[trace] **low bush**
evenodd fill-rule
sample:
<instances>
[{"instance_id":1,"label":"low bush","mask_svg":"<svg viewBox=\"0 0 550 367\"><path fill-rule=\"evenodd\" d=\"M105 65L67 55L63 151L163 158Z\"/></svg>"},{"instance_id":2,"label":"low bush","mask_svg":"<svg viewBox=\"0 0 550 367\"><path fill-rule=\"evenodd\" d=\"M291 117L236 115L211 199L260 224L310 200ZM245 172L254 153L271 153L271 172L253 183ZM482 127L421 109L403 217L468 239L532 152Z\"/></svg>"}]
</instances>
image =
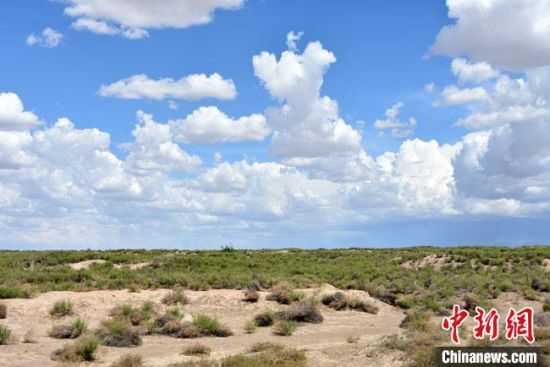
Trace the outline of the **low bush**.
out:
<instances>
[{"instance_id":1,"label":"low bush","mask_svg":"<svg viewBox=\"0 0 550 367\"><path fill-rule=\"evenodd\" d=\"M87 323L80 319L74 321L69 325L59 325L53 326L51 330L48 333L49 336L54 338L61 339L73 339L78 337L84 333L87 329Z\"/></svg>"},{"instance_id":2,"label":"low bush","mask_svg":"<svg viewBox=\"0 0 550 367\"><path fill-rule=\"evenodd\" d=\"M57 350L52 353L52 359L57 361L64 362L70 362L74 363L79 362L93 361L95 358L95 353L99 346L99 341L94 337L89 337L70 345L66 345L62 348Z\"/></svg>"},{"instance_id":3,"label":"low bush","mask_svg":"<svg viewBox=\"0 0 550 367\"><path fill-rule=\"evenodd\" d=\"M218 320L214 317L209 316L204 314L200 314L193 317L193 324L199 331L202 336L212 336L225 337L229 336L233 334L225 325L220 324Z\"/></svg>"},{"instance_id":4,"label":"low bush","mask_svg":"<svg viewBox=\"0 0 550 367\"><path fill-rule=\"evenodd\" d=\"M51 310L50 311L50 315L58 317L62 317L70 315L72 315L73 311L73 305L71 301L69 300L61 300L56 302L55 302Z\"/></svg>"},{"instance_id":5,"label":"low bush","mask_svg":"<svg viewBox=\"0 0 550 367\"><path fill-rule=\"evenodd\" d=\"M424 330L426 329L430 319L430 315L428 313L419 311L408 311L405 318L403 320L400 325L401 328L405 328L411 330Z\"/></svg>"},{"instance_id":6,"label":"low bush","mask_svg":"<svg viewBox=\"0 0 550 367\"><path fill-rule=\"evenodd\" d=\"M243 301L248 302L254 303L259 301L260 296L257 290L245 290L244 293Z\"/></svg>"},{"instance_id":7,"label":"low bush","mask_svg":"<svg viewBox=\"0 0 550 367\"><path fill-rule=\"evenodd\" d=\"M0 319L5 319L7 316L7 305L3 303L0 303Z\"/></svg>"},{"instance_id":8,"label":"low bush","mask_svg":"<svg viewBox=\"0 0 550 367\"><path fill-rule=\"evenodd\" d=\"M168 305L178 305L176 304L184 305L189 303L189 301L187 297L182 289L179 289L172 291L163 297L165 298L162 299L162 303Z\"/></svg>"},{"instance_id":9,"label":"low bush","mask_svg":"<svg viewBox=\"0 0 550 367\"><path fill-rule=\"evenodd\" d=\"M102 343L102 345L114 347L127 347L138 346L142 344L141 338L137 332L133 330L127 322L113 318L112 320L104 321L101 326L96 332L96 335Z\"/></svg>"},{"instance_id":10,"label":"low bush","mask_svg":"<svg viewBox=\"0 0 550 367\"><path fill-rule=\"evenodd\" d=\"M277 288L266 296L266 300L270 301L274 301L280 304L290 304L291 302L290 298L289 297L289 291L287 288L281 287L282 288Z\"/></svg>"},{"instance_id":11,"label":"low bush","mask_svg":"<svg viewBox=\"0 0 550 367\"><path fill-rule=\"evenodd\" d=\"M275 326L274 330L275 334L283 336L288 336L292 335L297 328L297 324L295 321L289 320L279 320L275 325Z\"/></svg>"},{"instance_id":12,"label":"low bush","mask_svg":"<svg viewBox=\"0 0 550 367\"><path fill-rule=\"evenodd\" d=\"M211 348L205 345L198 343L194 343L184 348L183 353L185 355L190 356L205 355L209 355L211 352Z\"/></svg>"},{"instance_id":13,"label":"low bush","mask_svg":"<svg viewBox=\"0 0 550 367\"><path fill-rule=\"evenodd\" d=\"M351 298L342 292L336 292L332 294L327 294L322 297L321 302L328 307L334 309L338 311L349 309L367 312L369 313L376 314L379 312L379 307L373 303L363 300L357 296L352 298Z\"/></svg>"},{"instance_id":14,"label":"low bush","mask_svg":"<svg viewBox=\"0 0 550 367\"><path fill-rule=\"evenodd\" d=\"M294 303L284 311L280 311L276 313L276 318L283 320L287 320L299 322L314 323L321 323L324 319L317 307L311 300L305 300Z\"/></svg>"},{"instance_id":15,"label":"low bush","mask_svg":"<svg viewBox=\"0 0 550 367\"><path fill-rule=\"evenodd\" d=\"M145 365L141 356L136 354L126 354L111 364L110 367L142 367Z\"/></svg>"},{"instance_id":16,"label":"low bush","mask_svg":"<svg viewBox=\"0 0 550 367\"><path fill-rule=\"evenodd\" d=\"M2 325L0 325L0 345L6 345L10 337L11 333L10 329L6 326Z\"/></svg>"},{"instance_id":17,"label":"low bush","mask_svg":"<svg viewBox=\"0 0 550 367\"><path fill-rule=\"evenodd\" d=\"M272 326L275 320L275 316L276 316L275 312L272 310L268 310L264 312L259 314L258 314L254 317L254 321L257 327L263 327Z\"/></svg>"}]
</instances>

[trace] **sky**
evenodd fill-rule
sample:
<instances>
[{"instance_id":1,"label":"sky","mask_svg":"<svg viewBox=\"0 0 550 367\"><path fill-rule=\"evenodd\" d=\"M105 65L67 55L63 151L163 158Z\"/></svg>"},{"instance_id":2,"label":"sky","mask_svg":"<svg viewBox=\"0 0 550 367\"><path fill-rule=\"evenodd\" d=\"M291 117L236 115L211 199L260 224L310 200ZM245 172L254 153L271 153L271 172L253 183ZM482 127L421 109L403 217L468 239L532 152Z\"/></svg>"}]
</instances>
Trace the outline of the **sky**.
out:
<instances>
[{"instance_id":1,"label":"sky","mask_svg":"<svg viewBox=\"0 0 550 367\"><path fill-rule=\"evenodd\" d=\"M0 248L19 249L122 248L218 248L229 243L238 248L457 245L516 245L549 243L550 192L550 4L545 0L358 1L268 0L8 0L0 6Z\"/></svg>"}]
</instances>

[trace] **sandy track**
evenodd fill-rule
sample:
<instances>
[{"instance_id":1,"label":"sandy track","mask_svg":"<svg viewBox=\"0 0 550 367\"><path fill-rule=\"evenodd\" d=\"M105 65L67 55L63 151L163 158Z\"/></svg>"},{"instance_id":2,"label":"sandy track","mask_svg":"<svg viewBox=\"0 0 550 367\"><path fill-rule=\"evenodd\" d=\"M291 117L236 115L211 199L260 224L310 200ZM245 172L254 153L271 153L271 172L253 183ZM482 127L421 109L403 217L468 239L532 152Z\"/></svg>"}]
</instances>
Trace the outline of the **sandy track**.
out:
<instances>
[{"instance_id":1,"label":"sandy track","mask_svg":"<svg viewBox=\"0 0 550 367\"><path fill-rule=\"evenodd\" d=\"M257 313L268 308L279 309L286 307L265 300L266 292L262 292L261 301L253 305L242 301L242 290L210 290L204 292L186 291L190 303L182 308L188 314L205 313L217 316L221 322L229 326L236 335L225 338L202 338L198 341L212 348L214 358L242 352L258 341L272 341L307 350L310 366L335 366L400 365L394 356L381 352L375 345L385 336L398 333L403 313L395 308L368 297L367 292L349 291L375 303L381 308L379 314L375 315L354 311L337 311L321 306L325 321L321 324L303 324L290 338L273 335L271 328L259 328L255 334L245 334L243 330L245 323ZM67 342L46 336L52 325L69 322L79 316L89 323L89 329L95 329L101 321L109 317L109 311L115 306L122 303L131 303L138 306L147 299L159 303L168 290L155 290L136 293L125 291L62 292L48 292L31 299L14 299L5 301L8 307L8 317L0 322L11 328L14 339L9 345L0 346L1 366L36 367L59 365L50 359L50 353ZM143 356L148 366L165 366L171 363L191 358L180 354L184 346L193 343L197 340L176 339L164 336L143 336L143 346L132 348L117 348L101 347L98 354L99 359L90 365L97 366L107 366L120 356L129 352L138 353ZM56 300L69 299L74 303L74 316L57 319L50 316L49 311ZM37 343L27 344L22 342L23 337L31 329ZM362 335L360 341L355 344L346 343L346 337L352 334ZM306 290L307 294L320 290Z\"/></svg>"}]
</instances>

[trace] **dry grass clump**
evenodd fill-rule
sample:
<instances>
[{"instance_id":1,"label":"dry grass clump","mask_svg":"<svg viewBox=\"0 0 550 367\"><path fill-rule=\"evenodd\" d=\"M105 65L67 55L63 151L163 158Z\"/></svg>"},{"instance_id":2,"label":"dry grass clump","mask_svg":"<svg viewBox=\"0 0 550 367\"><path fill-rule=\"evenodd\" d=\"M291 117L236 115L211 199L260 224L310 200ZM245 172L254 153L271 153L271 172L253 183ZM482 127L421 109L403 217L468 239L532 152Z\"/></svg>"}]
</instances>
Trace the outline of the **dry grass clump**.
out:
<instances>
[{"instance_id":1,"label":"dry grass clump","mask_svg":"<svg viewBox=\"0 0 550 367\"><path fill-rule=\"evenodd\" d=\"M211 348L203 344L198 343L194 343L184 348L183 353L183 354L188 356L209 355L211 352Z\"/></svg>"},{"instance_id":2,"label":"dry grass clump","mask_svg":"<svg viewBox=\"0 0 550 367\"><path fill-rule=\"evenodd\" d=\"M49 336L54 338L61 339L73 339L77 338L84 333L87 329L87 324L83 319L78 319L67 325L57 325L53 326L51 330L48 333Z\"/></svg>"},{"instance_id":3,"label":"dry grass clump","mask_svg":"<svg viewBox=\"0 0 550 367\"><path fill-rule=\"evenodd\" d=\"M292 335L297 328L297 324L295 321L289 320L280 320L278 321L277 321L274 327L274 333L281 336L288 336Z\"/></svg>"},{"instance_id":4,"label":"dry grass clump","mask_svg":"<svg viewBox=\"0 0 550 367\"><path fill-rule=\"evenodd\" d=\"M8 341L11 334L11 333L10 329L6 326L2 325L0 325L0 345L4 345L7 344Z\"/></svg>"},{"instance_id":5,"label":"dry grass clump","mask_svg":"<svg viewBox=\"0 0 550 367\"><path fill-rule=\"evenodd\" d=\"M74 363L78 362L93 361L95 358L95 353L99 346L99 341L94 337L90 337L79 341L73 344L68 344L64 346L64 347L53 352L51 357L54 360L62 362L70 362Z\"/></svg>"},{"instance_id":6,"label":"dry grass clump","mask_svg":"<svg viewBox=\"0 0 550 367\"><path fill-rule=\"evenodd\" d=\"M71 301L69 300L61 300L56 302L55 302L51 310L50 311L50 315L58 317L69 316L67 315L72 315L73 311L73 305Z\"/></svg>"},{"instance_id":7,"label":"dry grass clump","mask_svg":"<svg viewBox=\"0 0 550 367\"><path fill-rule=\"evenodd\" d=\"M145 365L141 356L136 354L126 354L110 365L110 367L142 367Z\"/></svg>"},{"instance_id":8,"label":"dry grass clump","mask_svg":"<svg viewBox=\"0 0 550 367\"><path fill-rule=\"evenodd\" d=\"M141 338L137 332L133 330L127 322L113 318L112 320L104 321L101 326L96 332L96 335L102 343L102 345L114 347L127 347L138 346L142 344Z\"/></svg>"},{"instance_id":9,"label":"dry grass clump","mask_svg":"<svg viewBox=\"0 0 550 367\"><path fill-rule=\"evenodd\" d=\"M7 305L3 303L0 303L0 319L5 319L7 316Z\"/></svg>"},{"instance_id":10,"label":"dry grass clump","mask_svg":"<svg viewBox=\"0 0 550 367\"><path fill-rule=\"evenodd\" d=\"M245 290L244 293L243 301L248 302L254 303L259 301L260 296L257 290Z\"/></svg>"},{"instance_id":11,"label":"dry grass clump","mask_svg":"<svg viewBox=\"0 0 550 367\"><path fill-rule=\"evenodd\" d=\"M276 313L276 318L282 320L288 320L297 322L314 323L321 323L324 319L318 308L314 302L310 300L305 300L294 303L284 311L280 311Z\"/></svg>"},{"instance_id":12,"label":"dry grass clump","mask_svg":"<svg viewBox=\"0 0 550 367\"><path fill-rule=\"evenodd\" d=\"M351 298L342 292L336 292L333 294L328 294L324 296L321 301L323 304L338 311L343 310L349 309L362 311L373 314L377 314L379 311L379 307L372 303L363 300L358 297Z\"/></svg>"},{"instance_id":13,"label":"dry grass clump","mask_svg":"<svg viewBox=\"0 0 550 367\"><path fill-rule=\"evenodd\" d=\"M255 325L259 327L265 327L272 326L275 320L276 315L274 311L272 310L268 310L264 312L256 315L254 318Z\"/></svg>"},{"instance_id":14,"label":"dry grass clump","mask_svg":"<svg viewBox=\"0 0 550 367\"><path fill-rule=\"evenodd\" d=\"M179 304L184 305L189 303L189 301L187 297L182 289L177 289L173 291L172 291L165 296L162 300L162 303L168 305L175 305Z\"/></svg>"},{"instance_id":15,"label":"dry grass clump","mask_svg":"<svg viewBox=\"0 0 550 367\"><path fill-rule=\"evenodd\" d=\"M275 287L271 293L266 296L266 300L271 301L275 301L281 304L288 304L299 301L305 298L305 293L301 291L295 290L286 285L280 285Z\"/></svg>"},{"instance_id":16,"label":"dry grass clump","mask_svg":"<svg viewBox=\"0 0 550 367\"><path fill-rule=\"evenodd\" d=\"M220 323L216 318L202 314L194 316L192 322L182 322L172 315L165 315L158 318L154 321L153 333L167 335L178 338L193 338L209 336L225 337L233 335L232 331L226 326Z\"/></svg>"}]
</instances>

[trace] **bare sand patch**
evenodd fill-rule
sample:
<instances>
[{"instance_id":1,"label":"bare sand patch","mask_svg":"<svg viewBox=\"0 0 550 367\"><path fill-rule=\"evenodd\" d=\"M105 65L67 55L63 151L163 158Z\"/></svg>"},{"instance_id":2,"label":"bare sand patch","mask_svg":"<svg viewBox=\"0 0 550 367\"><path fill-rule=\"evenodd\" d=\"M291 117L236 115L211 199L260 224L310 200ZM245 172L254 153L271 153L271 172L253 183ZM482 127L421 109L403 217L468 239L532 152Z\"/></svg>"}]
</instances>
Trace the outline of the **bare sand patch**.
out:
<instances>
[{"instance_id":1,"label":"bare sand patch","mask_svg":"<svg viewBox=\"0 0 550 367\"><path fill-rule=\"evenodd\" d=\"M92 266L96 264L103 264L108 262L102 259L94 259L92 260L87 260L79 262L67 264L74 270L88 269ZM112 264L116 269L128 268L132 270L137 270L151 265L151 262L143 262L141 263L133 263L125 264L127 263L117 264Z\"/></svg>"},{"instance_id":2,"label":"bare sand patch","mask_svg":"<svg viewBox=\"0 0 550 367\"><path fill-rule=\"evenodd\" d=\"M287 307L264 299L267 292L260 292L261 296L259 303L242 302L243 292L238 290L211 290L207 291L185 291L190 303L182 307L188 318L190 314L204 313L215 316L232 329L235 335L225 338L203 337L199 341L212 349L212 357L217 358L245 351L257 342L264 341L278 342L294 348L306 348L310 366L360 366L371 365L388 366L401 365L395 354L381 353L376 346L385 336L399 333L399 325L404 316L402 311L372 298L362 291L343 291L374 303L380 307L380 312L376 315L355 311L337 311L321 306L321 311L325 319L322 324L304 324L290 337L275 336L271 328L259 328L255 334L246 334L243 327L254 315L269 308L277 310ZM121 291L64 292L46 292L32 299L16 299L4 300L8 307L8 318L1 321L11 329L16 341L6 346L0 346L0 358L2 366L11 367L58 366L49 358L52 351L63 346L66 341L49 338L46 333L54 324L67 323L78 317L87 321L91 330L97 328L102 320L107 319L112 308L123 303L130 303L136 306L147 300L152 300L166 310L167 306L161 306L161 300L170 290L146 290L136 293ZM98 359L89 366L107 366L121 356L129 352L142 355L148 367L164 367L171 363L192 358L181 355L182 349L198 340L178 339L163 336L143 336L143 345L133 348L117 348L101 347L98 353ZM51 318L49 311L55 301L69 298L73 304L74 315L60 319ZM307 294L318 294L335 290L330 285L319 288L302 290ZM36 343L30 344L22 343L23 336L32 329ZM352 334L360 336L359 343L350 344L345 339Z\"/></svg>"}]
</instances>

